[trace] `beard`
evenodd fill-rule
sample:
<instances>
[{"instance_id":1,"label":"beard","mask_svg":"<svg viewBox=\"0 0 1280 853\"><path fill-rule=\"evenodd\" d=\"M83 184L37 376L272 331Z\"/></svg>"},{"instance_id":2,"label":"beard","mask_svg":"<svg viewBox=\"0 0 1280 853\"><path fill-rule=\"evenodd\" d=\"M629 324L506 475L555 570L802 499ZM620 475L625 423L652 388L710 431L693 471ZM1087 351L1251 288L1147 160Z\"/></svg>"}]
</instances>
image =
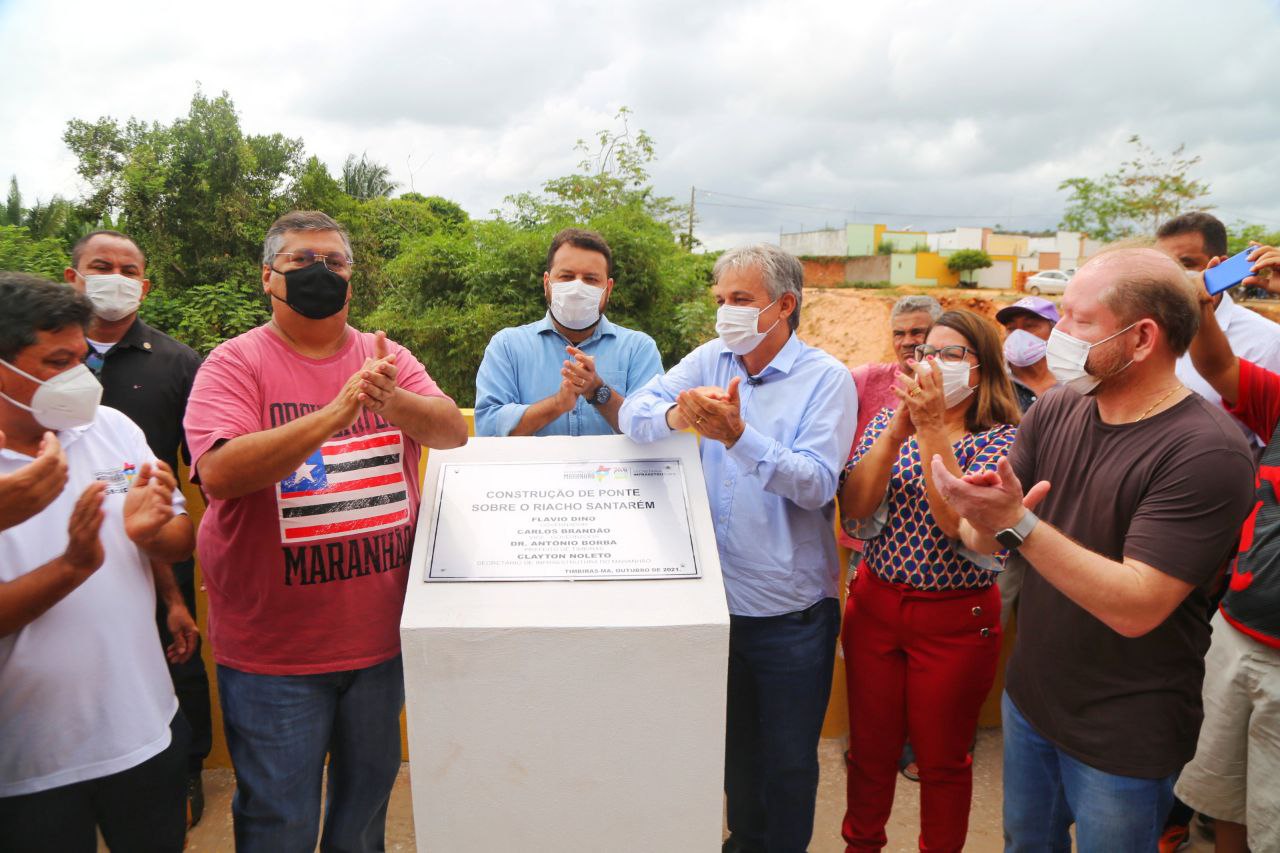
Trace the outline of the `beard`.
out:
<instances>
[{"instance_id":1,"label":"beard","mask_svg":"<svg viewBox=\"0 0 1280 853\"><path fill-rule=\"evenodd\" d=\"M1134 347L1129 346L1104 346L1101 352L1094 350L1086 361L1085 368L1089 374L1099 379L1099 390L1110 383L1124 372L1133 362ZM1120 339L1116 339L1118 343L1124 343Z\"/></svg>"}]
</instances>

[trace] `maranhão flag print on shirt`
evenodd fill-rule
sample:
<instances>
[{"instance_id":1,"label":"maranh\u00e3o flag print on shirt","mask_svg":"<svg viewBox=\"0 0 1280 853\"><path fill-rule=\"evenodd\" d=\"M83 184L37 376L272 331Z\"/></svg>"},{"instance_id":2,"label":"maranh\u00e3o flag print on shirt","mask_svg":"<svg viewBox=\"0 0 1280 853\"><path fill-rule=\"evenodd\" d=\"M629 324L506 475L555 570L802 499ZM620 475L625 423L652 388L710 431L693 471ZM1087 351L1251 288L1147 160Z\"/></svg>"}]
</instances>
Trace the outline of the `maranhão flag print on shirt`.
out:
<instances>
[{"instance_id":1,"label":"maranh\u00e3o flag print on shirt","mask_svg":"<svg viewBox=\"0 0 1280 853\"><path fill-rule=\"evenodd\" d=\"M356 534L404 524L409 518L409 507L402 461L403 439L399 429L352 437L335 438L326 442L277 486L281 543L293 543Z\"/></svg>"}]
</instances>

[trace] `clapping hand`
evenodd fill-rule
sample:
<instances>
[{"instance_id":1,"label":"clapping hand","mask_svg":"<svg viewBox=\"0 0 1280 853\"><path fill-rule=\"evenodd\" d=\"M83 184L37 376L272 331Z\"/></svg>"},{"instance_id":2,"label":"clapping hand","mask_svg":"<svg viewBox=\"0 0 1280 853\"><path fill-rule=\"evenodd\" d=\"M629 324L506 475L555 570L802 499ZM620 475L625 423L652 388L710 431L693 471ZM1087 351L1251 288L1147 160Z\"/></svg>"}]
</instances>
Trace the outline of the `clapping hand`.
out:
<instances>
[{"instance_id":1,"label":"clapping hand","mask_svg":"<svg viewBox=\"0 0 1280 853\"><path fill-rule=\"evenodd\" d=\"M933 358L920 362L908 361L913 368L913 376L899 372L893 389L900 401L899 411L905 407L915 430L925 431L942 429L945 424L946 409L942 378Z\"/></svg>"},{"instance_id":2,"label":"clapping hand","mask_svg":"<svg viewBox=\"0 0 1280 853\"><path fill-rule=\"evenodd\" d=\"M101 525L104 519L103 504L107 483L96 480L86 488L77 500L68 524L68 543L63 555L64 562L79 575L88 576L100 567L104 559L104 550L99 536Z\"/></svg>"},{"instance_id":3,"label":"clapping hand","mask_svg":"<svg viewBox=\"0 0 1280 853\"><path fill-rule=\"evenodd\" d=\"M564 361L561 373L564 380L569 382L578 394L589 397L594 394L603 382L595 369L595 359L577 348L572 346L567 346L566 351L571 359Z\"/></svg>"},{"instance_id":4,"label":"clapping hand","mask_svg":"<svg viewBox=\"0 0 1280 853\"><path fill-rule=\"evenodd\" d=\"M138 472L126 496L123 511L125 530L130 540L145 550L149 549L162 529L175 515L172 505L173 493L176 487L176 480L165 462L158 462L144 463Z\"/></svg>"},{"instance_id":5,"label":"clapping hand","mask_svg":"<svg viewBox=\"0 0 1280 853\"><path fill-rule=\"evenodd\" d=\"M721 441L729 448L738 440L745 428L745 422L741 419L739 392L741 377L734 377L730 381L727 389L711 388L696 388L683 391L677 396L676 405L680 420L697 430L703 436Z\"/></svg>"},{"instance_id":6,"label":"clapping hand","mask_svg":"<svg viewBox=\"0 0 1280 853\"><path fill-rule=\"evenodd\" d=\"M1007 456L1000 458L995 471L983 471L958 477L951 473L939 455L935 454L931 459L932 472L938 489L953 509L977 531L987 536L993 536L995 532L1012 527L1020 520L1025 510L1033 509L1050 491L1049 481L1038 481L1025 496Z\"/></svg>"},{"instance_id":7,"label":"clapping hand","mask_svg":"<svg viewBox=\"0 0 1280 853\"><path fill-rule=\"evenodd\" d=\"M375 358L366 360L359 374L360 381L357 399L368 410L377 412L385 408L392 400L396 394L398 370L395 364L395 353L389 354L385 331L377 331L375 339Z\"/></svg>"},{"instance_id":8,"label":"clapping hand","mask_svg":"<svg viewBox=\"0 0 1280 853\"><path fill-rule=\"evenodd\" d=\"M34 460L11 474L0 475L0 530L20 524L45 509L61 492L67 482L68 470L66 457L54 432L45 432ZM0 432L0 449L5 445L4 433Z\"/></svg>"}]
</instances>

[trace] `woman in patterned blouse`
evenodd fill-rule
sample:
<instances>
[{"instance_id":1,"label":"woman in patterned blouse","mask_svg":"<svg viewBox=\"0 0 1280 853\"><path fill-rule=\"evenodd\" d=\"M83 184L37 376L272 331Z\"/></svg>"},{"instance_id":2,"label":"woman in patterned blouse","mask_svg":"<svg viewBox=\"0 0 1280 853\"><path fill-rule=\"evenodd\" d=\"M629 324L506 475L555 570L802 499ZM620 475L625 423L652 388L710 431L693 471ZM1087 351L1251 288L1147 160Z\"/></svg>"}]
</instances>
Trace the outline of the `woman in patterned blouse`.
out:
<instances>
[{"instance_id":1,"label":"woman in patterned blouse","mask_svg":"<svg viewBox=\"0 0 1280 853\"><path fill-rule=\"evenodd\" d=\"M900 373L896 392L902 402L895 411L885 409L868 424L844 473L838 497L845 530L866 542L862 562L850 587L843 632L851 727L848 763L848 809L841 829L849 850L879 850L886 844L885 827L892 805L899 756L907 736L915 749L921 785L921 850L960 851L965 842L972 789L970 748L982 704L993 683L1000 649L1000 597L995 582L1002 560L964 550L958 538L959 518L935 490L927 460L937 453L955 474L992 470L1012 446L1020 411L1002 360L1000 335L994 323L970 311L944 312L917 353L913 377Z\"/></svg>"}]
</instances>

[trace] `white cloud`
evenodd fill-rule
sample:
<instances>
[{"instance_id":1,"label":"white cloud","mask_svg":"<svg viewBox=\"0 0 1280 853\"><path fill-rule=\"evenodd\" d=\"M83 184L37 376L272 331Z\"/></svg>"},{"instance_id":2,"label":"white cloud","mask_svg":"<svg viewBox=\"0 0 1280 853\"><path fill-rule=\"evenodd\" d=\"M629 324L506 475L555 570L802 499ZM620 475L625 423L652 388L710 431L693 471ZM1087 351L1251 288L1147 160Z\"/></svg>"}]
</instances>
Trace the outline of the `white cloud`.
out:
<instances>
[{"instance_id":1,"label":"white cloud","mask_svg":"<svg viewBox=\"0 0 1280 853\"><path fill-rule=\"evenodd\" d=\"M0 6L0 45L6 57L6 82L0 97L0 177L15 172L28 200L82 189L60 138L68 120L106 115L168 122L183 114L196 85L232 94L248 132L295 135L336 171L348 153L364 153L388 165L403 187L448 196L482 217L507 194L535 188L576 165L573 142L609 125L618 106L629 105L660 147L653 174L659 190L684 201L691 186L805 207L786 207L712 195L699 198L700 235L712 247L857 217L930 228L969 223L1043 228L1056 224L1065 197L1056 187L1063 178L1114 169L1135 132L1159 152L1185 141L1226 220L1244 218L1280 227L1280 206L1270 188L1280 165L1280 121L1265 47L1278 42L1280 18L1272 0L1230 0L1210 6L1186 0L1031 5L1004 0L875 4L837 0L561 2L275 3L224 2L216 8L126 0L111 5L11 0Z\"/></svg>"}]
</instances>

